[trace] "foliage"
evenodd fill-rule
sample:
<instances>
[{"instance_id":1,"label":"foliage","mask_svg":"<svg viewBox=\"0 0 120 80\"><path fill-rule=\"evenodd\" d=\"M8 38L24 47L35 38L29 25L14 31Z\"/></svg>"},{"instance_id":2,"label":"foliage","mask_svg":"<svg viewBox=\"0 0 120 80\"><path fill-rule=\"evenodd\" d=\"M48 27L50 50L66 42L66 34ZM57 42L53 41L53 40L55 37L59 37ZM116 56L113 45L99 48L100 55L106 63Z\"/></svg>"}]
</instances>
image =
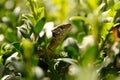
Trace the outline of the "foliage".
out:
<instances>
[{"instance_id":1,"label":"foliage","mask_svg":"<svg viewBox=\"0 0 120 80\"><path fill-rule=\"evenodd\" d=\"M1 10L0 11L0 79L3 80L120 80L120 74L119 72L120 68L120 38L119 34L120 18L119 12L120 12L120 0L20 0L22 1L16 0L0 0L0 6Z\"/></svg>"}]
</instances>

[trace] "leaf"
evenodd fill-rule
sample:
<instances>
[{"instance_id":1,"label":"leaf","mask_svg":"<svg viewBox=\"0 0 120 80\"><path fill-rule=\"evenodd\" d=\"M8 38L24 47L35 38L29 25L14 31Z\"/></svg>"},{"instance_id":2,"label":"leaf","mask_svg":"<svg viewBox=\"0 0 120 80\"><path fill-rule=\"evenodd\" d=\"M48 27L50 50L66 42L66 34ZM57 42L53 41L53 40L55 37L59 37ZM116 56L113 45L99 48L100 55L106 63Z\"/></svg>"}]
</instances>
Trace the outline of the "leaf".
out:
<instances>
[{"instance_id":1,"label":"leaf","mask_svg":"<svg viewBox=\"0 0 120 80\"><path fill-rule=\"evenodd\" d=\"M98 56L98 46L96 45L92 45L94 46L89 46L86 50L81 57L81 59L82 65L87 67L89 63L90 65L92 63L93 64L96 60Z\"/></svg>"},{"instance_id":2,"label":"leaf","mask_svg":"<svg viewBox=\"0 0 120 80\"><path fill-rule=\"evenodd\" d=\"M34 28L34 32L37 34L40 34L38 33L42 30L45 23L45 18L43 18L39 20L38 21L35 26Z\"/></svg>"},{"instance_id":3,"label":"leaf","mask_svg":"<svg viewBox=\"0 0 120 80\"><path fill-rule=\"evenodd\" d=\"M66 48L65 46L65 51L68 52L68 56L72 58L76 59L80 56L79 52L75 47L71 46L67 46Z\"/></svg>"},{"instance_id":4,"label":"leaf","mask_svg":"<svg viewBox=\"0 0 120 80\"><path fill-rule=\"evenodd\" d=\"M119 10L120 8L120 1L116 3L113 7L115 10Z\"/></svg>"},{"instance_id":5,"label":"leaf","mask_svg":"<svg viewBox=\"0 0 120 80\"><path fill-rule=\"evenodd\" d=\"M20 52L20 42L13 42L12 44L18 52L19 50Z\"/></svg>"},{"instance_id":6,"label":"leaf","mask_svg":"<svg viewBox=\"0 0 120 80\"><path fill-rule=\"evenodd\" d=\"M112 9L110 9L109 11L108 9L107 17L114 17L116 15L116 11Z\"/></svg>"},{"instance_id":7,"label":"leaf","mask_svg":"<svg viewBox=\"0 0 120 80\"><path fill-rule=\"evenodd\" d=\"M92 25L91 21L87 18L86 17L76 16L75 17L71 17L70 20L71 21L82 21L86 22L91 25Z\"/></svg>"},{"instance_id":8,"label":"leaf","mask_svg":"<svg viewBox=\"0 0 120 80\"><path fill-rule=\"evenodd\" d=\"M29 34L28 33L26 28L22 27L18 28L18 29L21 33L24 38L30 38Z\"/></svg>"},{"instance_id":9,"label":"leaf","mask_svg":"<svg viewBox=\"0 0 120 80\"><path fill-rule=\"evenodd\" d=\"M88 2L90 6L91 7L93 8L91 9L95 9L99 6L97 4L98 0L88 0Z\"/></svg>"},{"instance_id":10,"label":"leaf","mask_svg":"<svg viewBox=\"0 0 120 80\"><path fill-rule=\"evenodd\" d=\"M74 25L78 28L79 32L85 32L86 35L88 32L89 27L86 25L86 23L92 26L92 24L90 20L88 18L79 16L74 16L76 17L71 17L70 20Z\"/></svg>"},{"instance_id":11,"label":"leaf","mask_svg":"<svg viewBox=\"0 0 120 80\"><path fill-rule=\"evenodd\" d=\"M37 9L37 13L38 17L37 15L38 19L40 19L45 17L45 13L44 9L45 11L44 7L39 8Z\"/></svg>"},{"instance_id":12,"label":"leaf","mask_svg":"<svg viewBox=\"0 0 120 80\"><path fill-rule=\"evenodd\" d=\"M114 5L115 4L114 0L106 0L107 2L107 4L108 8L112 8Z\"/></svg>"},{"instance_id":13,"label":"leaf","mask_svg":"<svg viewBox=\"0 0 120 80\"><path fill-rule=\"evenodd\" d=\"M22 16L22 20L25 21L25 20L29 20L34 24L35 24L35 20L33 16L29 14L25 14L23 15Z\"/></svg>"},{"instance_id":14,"label":"leaf","mask_svg":"<svg viewBox=\"0 0 120 80\"><path fill-rule=\"evenodd\" d=\"M75 39L71 38L67 38L63 43L62 47L63 47L65 52L67 52L69 57L71 58L78 59L78 58L80 55L80 53L78 52L80 52L78 44Z\"/></svg>"},{"instance_id":15,"label":"leaf","mask_svg":"<svg viewBox=\"0 0 120 80\"><path fill-rule=\"evenodd\" d=\"M83 26L82 21L77 20L73 20L72 22L75 26L76 27L78 28L79 32L84 32L84 30Z\"/></svg>"},{"instance_id":16,"label":"leaf","mask_svg":"<svg viewBox=\"0 0 120 80\"><path fill-rule=\"evenodd\" d=\"M5 35L6 39L11 42L16 41L17 41L17 36L14 32L10 31L7 31Z\"/></svg>"},{"instance_id":17,"label":"leaf","mask_svg":"<svg viewBox=\"0 0 120 80\"><path fill-rule=\"evenodd\" d=\"M101 34L103 38L105 38L107 34L108 34L113 25L113 23L105 23L102 28L101 30Z\"/></svg>"},{"instance_id":18,"label":"leaf","mask_svg":"<svg viewBox=\"0 0 120 80\"><path fill-rule=\"evenodd\" d=\"M26 39L27 40L23 40L22 45L23 51L23 55L24 59L26 59L30 61L34 60L33 59L34 46L34 45L30 40Z\"/></svg>"},{"instance_id":19,"label":"leaf","mask_svg":"<svg viewBox=\"0 0 120 80\"><path fill-rule=\"evenodd\" d=\"M70 64L74 64L78 63L77 60L69 58L58 58L57 61L62 61Z\"/></svg>"},{"instance_id":20,"label":"leaf","mask_svg":"<svg viewBox=\"0 0 120 80\"><path fill-rule=\"evenodd\" d=\"M80 43L82 43L83 38L86 36L86 33L82 32L80 33L78 33L76 39L77 37L77 41Z\"/></svg>"}]
</instances>

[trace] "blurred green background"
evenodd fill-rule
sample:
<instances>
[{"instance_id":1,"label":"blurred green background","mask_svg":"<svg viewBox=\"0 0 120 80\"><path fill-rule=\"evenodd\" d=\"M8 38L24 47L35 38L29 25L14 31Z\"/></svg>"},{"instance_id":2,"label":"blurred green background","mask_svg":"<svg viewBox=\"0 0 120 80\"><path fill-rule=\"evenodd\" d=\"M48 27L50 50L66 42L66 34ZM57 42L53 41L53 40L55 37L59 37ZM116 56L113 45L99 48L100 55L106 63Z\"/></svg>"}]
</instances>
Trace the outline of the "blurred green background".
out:
<instances>
[{"instance_id":1,"label":"blurred green background","mask_svg":"<svg viewBox=\"0 0 120 80\"><path fill-rule=\"evenodd\" d=\"M119 39L120 13L119 15L120 9L120 0L0 0L0 79L3 80L119 80L120 78L119 69L120 71L120 49L119 45L120 45ZM71 30L67 27L68 23L71 24ZM54 46L56 46L52 50L48 49Z\"/></svg>"}]
</instances>

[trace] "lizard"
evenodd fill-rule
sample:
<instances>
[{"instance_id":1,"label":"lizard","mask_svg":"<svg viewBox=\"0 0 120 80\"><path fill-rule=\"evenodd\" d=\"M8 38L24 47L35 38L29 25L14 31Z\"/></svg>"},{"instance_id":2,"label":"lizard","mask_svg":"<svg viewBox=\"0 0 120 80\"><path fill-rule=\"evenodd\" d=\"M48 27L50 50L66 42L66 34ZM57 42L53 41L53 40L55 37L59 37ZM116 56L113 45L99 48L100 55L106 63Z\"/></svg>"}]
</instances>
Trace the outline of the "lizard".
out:
<instances>
[{"instance_id":1,"label":"lizard","mask_svg":"<svg viewBox=\"0 0 120 80\"><path fill-rule=\"evenodd\" d=\"M41 57L39 61L39 66L41 66L42 67L43 65L43 69L44 67L46 71L48 67L48 64L44 63L47 62L49 63L49 59L50 60L54 58L58 58L58 55L55 54L54 51L57 47L58 45L62 43L62 42L65 38L71 29L72 28L71 24L67 23L69 24L64 24L59 26L52 30L52 36L53 34L52 39L46 50L47 55L45 57L44 55L44 59L42 55L42 59ZM44 66L45 64L45 68Z\"/></svg>"},{"instance_id":2,"label":"lizard","mask_svg":"<svg viewBox=\"0 0 120 80\"><path fill-rule=\"evenodd\" d=\"M68 23L68 24L61 25L52 30L52 32L53 36L51 41L49 45L48 44L48 48L50 51L54 51L57 47L60 43L61 44L64 39L71 29L72 28L71 24Z\"/></svg>"}]
</instances>

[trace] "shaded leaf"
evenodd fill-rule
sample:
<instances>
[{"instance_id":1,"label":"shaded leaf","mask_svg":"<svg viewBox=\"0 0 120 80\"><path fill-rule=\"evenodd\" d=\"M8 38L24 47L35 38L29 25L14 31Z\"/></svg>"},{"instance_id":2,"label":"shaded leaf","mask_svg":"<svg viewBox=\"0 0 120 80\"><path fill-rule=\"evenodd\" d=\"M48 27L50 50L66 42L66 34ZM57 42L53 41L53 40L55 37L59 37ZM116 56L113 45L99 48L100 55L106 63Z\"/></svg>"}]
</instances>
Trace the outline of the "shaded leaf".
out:
<instances>
[{"instance_id":1,"label":"shaded leaf","mask_svg":"<svg viewBox=\"0 0 120 80\"><path fill-rule=\"evenodd\" d=\"M13 32L8 30L5 35L5 37L8 41L13 42L13 41L17 41L17 35Z\"/></svg>"},{"instance_id":2,"label":"shaded leaf","mask_svg":"<svg viewBox=\"0 0 120 80\"><path fill-rule=\"evenodd\" d=\"M29 34L28 33L26 28L22 27L17 29L21 32L21 33L24 38L30 38Z\"/></svg>"},{"instance_id":3,"label":"shaded leaf","mask_svg":"<svg viewBox=\"0 0 120 80\"><path fill-rule=\"evenodd\" d=\"M89 66L87 65L90 64L92 63L93 64L97 58L98 56L98 46L96 45L92 45L94 46L90 46L86 49L81 58L82 65L85 67Z\"/></svg>"},{"instance_id":4,"label":"shaded leaf","mask_svg":"<svg viewBox=\"0 0 120 80\"><path fill-rule=\"evenodd\" d=\"M92 25L91 21L87 18L86 17L76 16L75 17L71 17L70 20L71 21L84 21L91 25Z\"/></svg>"},{"instance_id":5,"label":"shaded leaf","mask_svg":"<svg viewBox=\"0 0 120 80\"><path fill-rule=\"evenodd\" d=\"M18 52L19 50L20 52L20 42L16 42L12 43L12 44Z\"/></svg>"},{"instance_id":6,"label":"shaded leaf","mask_svg":"<svg viewBox=\"0 0 120 80\"><path fill-rule=\"evenodd\" d=\"M34 32L37 34L40 34L38 33L42 30L45 23L45 18L43 18L39 20L38 21L35 26L34 28Z\"/></svg>"}]
</instances>

